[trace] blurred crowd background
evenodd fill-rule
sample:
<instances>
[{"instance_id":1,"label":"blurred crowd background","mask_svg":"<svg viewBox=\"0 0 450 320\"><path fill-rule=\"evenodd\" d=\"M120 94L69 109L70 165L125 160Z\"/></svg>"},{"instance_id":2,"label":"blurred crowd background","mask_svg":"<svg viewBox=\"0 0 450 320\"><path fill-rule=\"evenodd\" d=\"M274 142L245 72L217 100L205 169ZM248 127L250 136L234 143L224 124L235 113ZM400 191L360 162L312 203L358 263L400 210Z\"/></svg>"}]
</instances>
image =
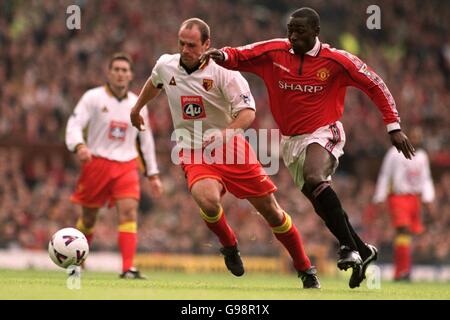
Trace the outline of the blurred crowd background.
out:
<instances>
[{"instance_id":1,"label":"blurred crowd background","mask_svg":"<svg viewBox=\"0 0 450 320\"><path fill-rule=\"evenodd\" d=\"M128 0L80 1L20 1L2 0L0 8L0 248L44 249L51 234L60 228L74 225L80 209L68 201L79 173L79 163L64 147L64 134L66 122L78 100L86 90L104 83L108 57L116 51L129 52L135 61L135 78L131 89L138 94L160 54L177 52L177 32L181 22L190 17L201 17L211 26L213 47L236 46L276 37L286 37L285 25L290 12L302 6L311 6L321 14L321 41L353 52L365 61L383 78L395 97L405 131L417 124L423 128L425 135L423 146L429 153L437 195L434 213L422 212L427 231L414 240L414 256L416 262L450 264L450 44L449 39L450 3L446 1L321 1L183 0L149 1ZM365 95L352 88L347 95L343 121L347 136L345 152L334 180L334 185L353 223L366 239L381 248L381 261L390 261L393 230L390 225L387 211L373 206L371 202L379 166L390 142L378 110ZM139 251L144 252L183 252L203 254L218 253L219 244L200 219L197 207L189 196L182 170L170 162L172 123L164 94L149 106L157 151L157 156L166 193L161 199L153 199L143 177L139 224ZM307 245L318 245L327 248L330 258L336 258L336 243L308 202L294 186L284 165L280 163L280 171L273 178L278 187L277 197L296 222ZM237 230L241 250L244 255L278 255L281 249L262 218L244 201L237 201L228 194L223 201L230 224ZM115 250L117 246L117 218L114 211L104 209L97 225L93 250ZM268 106L267 94L262 81L246 74L257 102L257 118L254 128L275 128ZM81 7L81 30L67 30L66 25L66 7L75 3ZM367 6L377 3L381 10L381 30L370 30L366 28Z\"/></svg>"}]
</instances>

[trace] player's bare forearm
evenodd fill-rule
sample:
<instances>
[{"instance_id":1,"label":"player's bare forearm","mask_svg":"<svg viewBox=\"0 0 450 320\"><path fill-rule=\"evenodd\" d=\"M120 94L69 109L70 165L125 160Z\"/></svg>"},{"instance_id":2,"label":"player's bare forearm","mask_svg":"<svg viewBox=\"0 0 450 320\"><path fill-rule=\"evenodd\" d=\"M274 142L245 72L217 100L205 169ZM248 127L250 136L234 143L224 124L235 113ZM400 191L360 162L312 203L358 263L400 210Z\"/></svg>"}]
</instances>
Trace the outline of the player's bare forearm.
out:
<instances>
[{"instance_id":1,"label":"player's bare forearm","mask_svg":"<svg viewBox=\"0 0 450 320\"><path fill-rule=\"evenodd\" d=\"M159 94L161 90L155 87L152 82L150 77L146 82L143 88L140 93L137 101L134 108L138 111L140 111L145 105Z\"/></svg>"},{"instance_id":2,"label":"player's bare forearm","mask_svg":"<svg viewBox=\"0 0 450 320\"><path fill-rule=\"evenodd\" d=\"M394 130L389 133L391 141L391 142L396 148L399 152L402 152L405 157L405 158L410 159L415 155L415 150L413 146L406 135L400 130Z\"/></svg>"},{"instance_id":3,"label":"player's bare forearm","mask_svg":"<svg viewBox=\"0 0 450 320\"><path fill-rule=\"evenodd\" d=\"M242 109L237 116L230 124L227 128L227 129L246 130L253 122L255 118L255 110L251 109Z\"/></svg>"},{"instance_id":4,"label":"player's bare forearm","mask_svg":"<svg viewBox=\"0 0 450 320\"><path fill-rule=\"evenodd\" d=\"M139 114L141 110L145 105L159 94L161 90L155 87L152 82L150 77L145 84L139 95L138 99L135 105L132 109L130 114L130 118L132 125L142 132L145 128L144 127L144 122L143 118Z\"/></svg>"}]
</instances>

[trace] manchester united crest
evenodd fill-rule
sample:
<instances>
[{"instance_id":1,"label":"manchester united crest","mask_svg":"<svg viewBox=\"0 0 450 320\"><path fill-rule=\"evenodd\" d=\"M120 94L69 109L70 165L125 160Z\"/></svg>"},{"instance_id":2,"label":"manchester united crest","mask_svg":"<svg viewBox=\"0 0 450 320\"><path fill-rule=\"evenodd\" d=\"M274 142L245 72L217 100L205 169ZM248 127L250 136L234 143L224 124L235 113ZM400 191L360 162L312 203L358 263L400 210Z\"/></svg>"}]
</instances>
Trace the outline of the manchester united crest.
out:
<instances>
[{"instance_id":1,"label":"manchester united crest","mask_svg":"<svg viewBox=\"0 0 450 320\"><path fill-rule=\"evenodd\" d=\"M326 68L322 68L317 71L316 75L319 80L324 81L328 79L330 75L330 71Z\"/></svg>"},{"instance_id":2,"label":"manchester united crest","mask_svg":"<svg viewBox=\"0 0 450 320\"><path fill-rule=\"evenodd\" d=\"M203 86L206 91L209 91L213 86L213 80L211 79L203 79Z\"/></svg>"}]
</instances>

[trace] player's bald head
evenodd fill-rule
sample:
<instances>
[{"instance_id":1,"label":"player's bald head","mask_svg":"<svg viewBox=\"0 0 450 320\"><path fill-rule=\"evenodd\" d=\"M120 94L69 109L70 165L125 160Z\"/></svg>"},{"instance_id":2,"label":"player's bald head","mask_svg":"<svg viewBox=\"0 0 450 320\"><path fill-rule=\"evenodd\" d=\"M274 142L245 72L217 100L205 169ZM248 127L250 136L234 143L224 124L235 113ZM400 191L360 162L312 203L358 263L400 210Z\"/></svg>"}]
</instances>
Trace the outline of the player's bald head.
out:
<instances>
[{"instance_id":1,"label":"player's bald head","mask_svg":"<svg viewBox=\"0 0 450 320\"><path fill-rule=\"evenodd\" d=\"M180 29L189 29L189 30L195 27L199 30L201 38L201 42L204 43L209 39L210 39L210 29L207 23L202 20L198 18L191 18L187 20L186 20L181 24Z\"/></svg>"}]
</instances>

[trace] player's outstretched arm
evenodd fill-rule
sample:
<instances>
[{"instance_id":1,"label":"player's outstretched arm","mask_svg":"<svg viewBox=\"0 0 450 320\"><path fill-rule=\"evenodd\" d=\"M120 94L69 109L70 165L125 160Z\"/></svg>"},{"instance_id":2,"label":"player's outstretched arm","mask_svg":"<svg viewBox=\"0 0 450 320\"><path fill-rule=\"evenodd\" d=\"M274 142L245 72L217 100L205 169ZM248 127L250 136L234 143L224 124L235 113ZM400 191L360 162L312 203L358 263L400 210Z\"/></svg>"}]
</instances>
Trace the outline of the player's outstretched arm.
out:
<instances>
[{"instance_id":1,"label":"player's outstretched arm","mask_svg":"<svg viewBox=\"0 0 450 320\"><path fill-rule=\"evenodd\" d=\"M402 152L405 157L405 158L410 159L415 155L415 149L411 143L406 135L400 130L396 130L389 132L391 143L396 147L399 152Z\"/></svg>"},{"instance_id":2,"label":"player's outstretched arm","mask_svg":"<svg viewBox=\"0 0 450 320\"><path fill-rule=\"evenodd\" d=\"M145 131L144 121L140 113L141 109L151 100L159 94L161 90L153 85L150 77L145 84L139 95L138 99L135 105L132 109L130 114L130 118L132 125L140 131Z\"/></svg>"}]
</instances>

